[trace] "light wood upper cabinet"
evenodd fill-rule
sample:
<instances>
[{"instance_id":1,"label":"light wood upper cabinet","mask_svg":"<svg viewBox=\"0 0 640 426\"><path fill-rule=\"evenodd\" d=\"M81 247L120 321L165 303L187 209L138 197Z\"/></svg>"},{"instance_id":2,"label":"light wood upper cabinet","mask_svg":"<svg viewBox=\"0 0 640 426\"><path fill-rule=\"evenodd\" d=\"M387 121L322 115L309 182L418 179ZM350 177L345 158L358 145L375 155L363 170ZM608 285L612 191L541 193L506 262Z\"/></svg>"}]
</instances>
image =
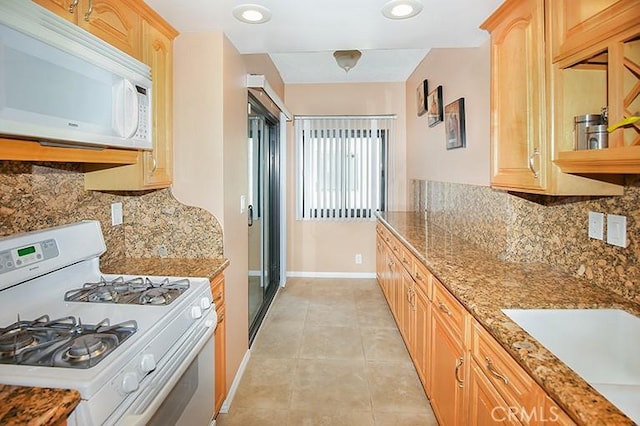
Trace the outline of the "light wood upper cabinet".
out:
<instances>
[{"instance_id":1,"label":"light wood upper cabinet","mask_svg":"<svg viewBox=\"0 0 640 426\"><path fill-rule=\"evenodd\" d=\"M169 35L144 20L143 25L144 44L143 61L151 67L152 79L153 125L152 131L153 143L153 150L138 153L138 158L136 164L114 168L90 170L85 173L85 188L91 190L143 190L169 187L172 183L173 177L173 54L172 41L175 33Z\"/></svg>"},{"instance_id":2,"label":"light wood upper cabinet","mask_svg":"<svg viewBox=\"0 0 640 426\"><path fill-rule=\"evenodd\" d=\"M528 0L505 3L484 25L491 33L491 169L493 186L508 189L514 188L544 192L547 186L546 177L546 164L543 159L547 154L547 148L544 143L546 103L544 90L545 84L544 59L544 0Z\"/></svg>"},{"instance_id":3,"label":"light wood upper cabinet","mask_svg":"<svg viewBox=\"0 0 640 426\"><path fill-rule=\"evenodd\" d=\"M555 72L552 60L553 30L548 0L507 0L480 26L491 33L491 186L501 189L552 195L621 195L623 191L621 180L611 179L607 181L564 173L554 161L567 144L573 144L573 135L566 136L558 127L559 117L563 116L564 76ZM580 82L579 87L584 91L591 87ZM591 113L599 113L599 109Z\"/></svg>"},{"instance_id":4,"label":"light wood upper cabinet","mask_svg":"<svg viewBox=\"0 0 640 426\"><path fill-rule=\"evenodd\" d=\"M142 59L141 40L141 19L137 11L125 0L33 0L37 3L81 27L117 48L140 60Z\"/></svg>"},{"instance_id":5,"label":"light wood upper cabinet","mask_svg":"<svg viewBox=\"0 0 640 426\"><path fill-rule=\"evenodd\" d=\"M560 83L556 89L559 95L556 126L556 137L559 142L556 162L565 173L640 173L640 123L625 126L608 133L608 149L575 151L566 141L571 138L573 116L599 112L600 106L608 107L609 125L615 124L626 118L640 115L640 24L640 2L633 0L606 1L591 0L580 2L592 6L588 13L574 10L574 3L565 0L550 3L553 33L558 47L554 52L554 74Z\"/></svg>"}]
</instances>

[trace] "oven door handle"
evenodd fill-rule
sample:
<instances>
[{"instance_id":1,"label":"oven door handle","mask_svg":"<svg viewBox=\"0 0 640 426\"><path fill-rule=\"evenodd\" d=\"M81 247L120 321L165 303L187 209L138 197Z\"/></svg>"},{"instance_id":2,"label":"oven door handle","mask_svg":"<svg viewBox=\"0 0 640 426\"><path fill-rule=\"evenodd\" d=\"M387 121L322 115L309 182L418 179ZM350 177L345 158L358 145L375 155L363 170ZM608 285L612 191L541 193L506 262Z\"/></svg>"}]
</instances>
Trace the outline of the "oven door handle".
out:
<instances>
[{"instance_id":1,"label":"oven door handle","mask_svg":"<svg viewBox=\"0 0 640 426\"><path fill-rule=\"evenodd\" d=\"M143 393L138 398L139 403L135 403L129 408L134 408L134 413L124 415L116 423L125 426L133 426L144 425L150 420L172 390L189 367L192 361L196 358L203 348L213 337L214 331L217 324L217 317L214 310L212 319L206 320L206 324L205 328L201 329L195 337L198 341L197 345L187 351L179 349L167 362L164 368L156 370L156 373ZM170 367L177 365L179 366L175 369ZM149 401L152 396L154 398Z\"/></svg>"}]
</instances>

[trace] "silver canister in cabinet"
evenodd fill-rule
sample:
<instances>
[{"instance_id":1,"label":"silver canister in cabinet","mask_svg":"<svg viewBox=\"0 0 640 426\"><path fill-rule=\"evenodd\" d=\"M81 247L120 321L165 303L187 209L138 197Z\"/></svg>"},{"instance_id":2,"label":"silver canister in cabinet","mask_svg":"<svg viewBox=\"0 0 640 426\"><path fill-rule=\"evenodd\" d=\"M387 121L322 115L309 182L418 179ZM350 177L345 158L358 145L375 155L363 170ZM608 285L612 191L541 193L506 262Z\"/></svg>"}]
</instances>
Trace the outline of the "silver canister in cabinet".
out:
<instances>
[{"instance_id":1,"label":"silver canister in cabinet","mask_svg":"<svg viewBox=\"0 0 640 426\"><path fill-rule=\"evenodd\" d=\"M602 149L608 147L608 133L606 124L601 124L599 125L588 126L586 131L588 143L588 149Z\"/></svg>"},{"instance_id":2,"label":"silver canister in cabinet","mask_svg":"<svg viewBox=\"0 0 640 426\"><path fill-rule=\"evenodd\" d=\"M587 114L583 115L574 117L574 150L583 150L590 149L589 142L587 135L587 127L592 126L598 125L602 123L602 116L599 114Z\"/></svg>"}]
</instances>

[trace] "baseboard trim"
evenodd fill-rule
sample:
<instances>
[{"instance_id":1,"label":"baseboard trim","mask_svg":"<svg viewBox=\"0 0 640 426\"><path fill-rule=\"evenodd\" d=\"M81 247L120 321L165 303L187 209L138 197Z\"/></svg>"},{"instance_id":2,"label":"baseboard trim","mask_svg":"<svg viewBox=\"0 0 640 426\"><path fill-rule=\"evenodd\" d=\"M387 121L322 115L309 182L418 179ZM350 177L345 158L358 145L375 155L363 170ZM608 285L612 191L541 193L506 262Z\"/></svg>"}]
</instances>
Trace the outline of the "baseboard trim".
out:
<instances>
[{"instance_id":1,"label":"baseboard trim","mask_svg":"<svg viewBox=\"0 0 640 426\"><path fill-rule=\"evenodd\" d=\"M238 389L239 385L244 373L250 358L251 354L250 348L248 349L245 354L240 364L228 393L220 409L220 413L226 414L229 410L234 397Z\"/></svg>"},{"instance_id":2,"label":"baseboard trim","mask_svg":"<svg viewBox=\"0 0 640 426\"><path fill-rule=\"evenodd\" d=\"M287 271L287 277L317 278L376 278L376 272L358 272L354 273L348 272L317 272L295 271Z\"/></svg>"}]
</instances>

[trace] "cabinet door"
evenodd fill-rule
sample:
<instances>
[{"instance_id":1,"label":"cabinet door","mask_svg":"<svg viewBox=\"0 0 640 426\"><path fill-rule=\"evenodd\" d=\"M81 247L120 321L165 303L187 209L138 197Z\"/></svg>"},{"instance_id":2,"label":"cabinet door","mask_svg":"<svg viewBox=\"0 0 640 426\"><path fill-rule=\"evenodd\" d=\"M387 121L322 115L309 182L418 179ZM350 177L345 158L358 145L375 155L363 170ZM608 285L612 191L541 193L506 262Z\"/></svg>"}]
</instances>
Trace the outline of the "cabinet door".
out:
<instances>
[{"instance_id":1,"label":"cabinet door","mask_svg":"<svg viewBox=\"0 0 640 426\"><path fill-rule=\"evenodd\" d=\"M491 33L491 180L492 186L507 189L519 189L543 192L546 187L546 166L547 152L545 127L547 122L545 103L544 26L544 0L519 0L506 2L484 25Z\"/></svg>"},{"instance_id":2,"label":"cabinet door","mask_svg":"<svg viewBox=\"0 0 640 426\"><path fill-rule=\"evenodd\" d=\"M153 90L152 94L153 108L153 151L145 153L144 170L144 187L149 188L158 188L171 186L173 176L173 57L172 40L167 37L153 26L145 22L143 26L144 30L145 47L143 61L151 67L153 78Z\"/></svg>"},{"instance_id":3,"label":"cabinet door","mask_svg":"<svg viewBox=\"0 0 640 426\"><path fill-rule=\"evenodd\" d=\"M77 23L77 15L76 11L77 7L72 7L73 0L32 0L36 3L42 6L56 14L61 17L73 23Z\"/></svg>"},{"instance_id":4,"label":"cabinet door","mask_svg":"<svg viewBox=\"0 0 640 426\"><path fill-rule=\"evenodd\" d=\"M426 294L421 287L416 285L415 296L415 326L414 355L414 361L418 375L422 383L428 397L431 397L430 372L431 355L430 351L431 345L430 339L431 327L431 304Z\"/></svg>"},{"instance_id":5,"label":"cabinet door","mask_svg":"<svg viewBox=\"0 0 640 426\"><path fill-rule=\"evenodd\" d=\"M460 336L455 336L442 320L440 314L435 310L432 316L431 379L431 403L439 424L451 426L464 424L463 403L463 397L465 358Z\"/></svg>"},{"instance_id":6,"label":"cabinet door","mask_svg":"<svg viewBox=\"0 0 640 426\"><path fill-rule=\"evenodd\" d=\"M224 305L217 308L218 322L217 327L214 334L215 344L215 412L214 416L217 415L226 397L226 322L225 313L226 309Z\"/></svg>"},{"instance_id":7,"label":"cabinet door","mask_svg":"<svg viewBox=\"0 0 640 426\"><path fill-rule=\"evenodd\" d=\"M412 358L414 358L415 352L414 341L415 343L415 318L416 308L415 310L414 283L412 277L404 267L400 266L399 268L400 276L400 294L402 301L399 307L399 312L401 332L404 338L405 344Z\"/></svg>"},{"instance_id":8,"label":"cabinet door","mask_svg":"<svg viewBox=\"0 0 640 426\"><path fill-rule=\"evenodd\" d=\"M517 413L513 413L510 409L508 405L487 379L482 371L478 366L473 358L470 362L470 367L468 385L469 410L468 415L468 426L486 426L498 424L515 425L520 425L517 419Z\"/></svg>"},{"instance_id":9,"label":"cabinet door","mask_svg":"<svg viewBox=\"0 0 640 426\"><path fill-rule=\"evenodd\" d=\"M117 0L81 0L77 8L78 17L77 20L78 25L115 47L127 53L137 59L142 61L141 40L141 20L136 10L130 7L126 2Z\"/></svg>"}]
</instances>

